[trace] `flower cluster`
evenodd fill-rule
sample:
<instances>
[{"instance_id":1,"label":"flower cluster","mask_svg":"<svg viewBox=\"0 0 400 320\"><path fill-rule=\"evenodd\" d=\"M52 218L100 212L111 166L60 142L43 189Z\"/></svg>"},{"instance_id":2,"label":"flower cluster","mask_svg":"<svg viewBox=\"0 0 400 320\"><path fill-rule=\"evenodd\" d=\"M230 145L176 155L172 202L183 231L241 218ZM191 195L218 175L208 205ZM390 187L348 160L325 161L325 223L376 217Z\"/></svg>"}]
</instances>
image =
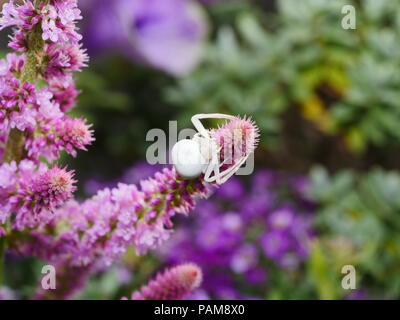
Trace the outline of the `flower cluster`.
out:
<instances>
[{"instance_id":1,"label":"flower cluster","mask_svg":"<svg viewBox=\"0 0 400 320\"><path fill-rule=\"evenodd\" d=\"M29 36L36 27L41 29L42 40L54 43L64 44L68 42L77 43L82 37L77 32L75 21L81 19L80 11L77 7L77 0L51 0L47 1L43 0L27 1L20 5L15 5L13 0L3 5L2 17L0 19L0 23L1 29L12 26L17 27L14 32L9 46L18 51L28 51Z\"/></svg>"},{"instance_id":2,"label":"flower cluster","mask_svg":"<svg viewBox=\"0 0 400 320\"><path fill-rule=\"evenodd\" d=\"M27 0L19 4L10 1L3 6L0 22L0 29L11 26L15 28L9 46L21 54L10 54L0 62L0 152L4 160L0 167L0 236L7 238L8 249L23 255L34 255L57 266L63 272L57 276L62 285L52 292L53 297L67 297L84 284L88 275L97 267L109 265L126 252L128 246L134 246L138 254L160 246L173 232L172 218L178 213L187 214L194 209L197 199L206 197L210 190L201 177L191 180L185 180L173 169L166 168L155 173L153 177L139 181L139 185L121 183L113 189L105 188L88 200L79 202L71 198L76 188L72 171L39 161L44 157L49 162L56 160L63 149L74 157L77 150L84 150L93 140L91 126L86 124L85 120L73 118L66 113L71 109L77 94L71 72L78 71L86 65L87 57L79 43L81 37L77 32L76 23L81 17L76 0ZM225 143L234 136L239 150L238 156L245 158L253 151L257 144L258 129L250 119L236 118L212 133L216 138L217 145L221 150L221 163L225 160L231 145ZM171 279L182 273L189 277L188 268L184 268L177 273L171 270ZM38 292L37 297L47 297L49 293ZM227 167L235 165L234 161L224 163ZM180 295L186 294L185 288L180 287ZM236 137L237 129L241 129L240 137ZM72 269L76 272L75 276L71 274Z\"/></svg>"},{"instance_id":3,"label":"flower cluster","mask_svg":"<svg viewBox=\"0 0 400 320\"><path fill-rule=\"evenodd\" d=\"M88 58L78 42L81 38L75 24L81 17L76 0L38 0L36 1L26 1L18 5L11 1L3 5L0 21L0 29L7 27L14 27L13 35L9 43L10 47L22 53L21 55L8 54L6 58L0 61L0 137L6 138L13 129L23 132L24 138L24 156L36 161L40 156L46 157L50 162L59 157L59 151L65 150L74 156L77 149L83 150L93 141L91 128L84 121L71 118L64 113L71 109L75 103L77 92L71 72L78 71L87 64ZM43 80L45 85L38 86L38 80ZM1 146L0 150L3 154L5 146Z\"/></svg>"},{"instance_id":4,"label":"flower cluster","mask_svg":"<svg viewBox=\"0 0 400 320\"><path fill-rule=\"evenodd\" d=\"M202 177L192 180L186 180L180 177L174 169L165 168L161 171L156 172L153 177L140 181L139 185L119 183L117 187L111 189L107 188L99 191L91 198L81 203L74 200L70 200L52 214L51 219L46 225L42 224L35 228L25 237L17 238L10 244L12 249L21 254L32 254L56 265L67 266L83 270L87 277L95 267L107 266L119 259L126 251L129 246L133 246L139 254L158 247L171 236L173 229L172 218L178 213L186 215L195 208L198 199L207 197L210 193L210 187L203 181ZM240 127L247 127L251 120L238 118L233 121ZM229 123L219 129L227 136L231 135ZM246 141L246 137L242 136L242 141ZM253 140L254 147L258 141ZM39 181L34 183L40 185ZM242 132L247 135L247 131Z\"/></svg>"},{"instance_id":5,"label":"flower cluster","mask_svg":"<svg viewBox=\"0 0 400 320\"><path fill-rule=\"evenodd\" d=\"M73 176L73 172L62 169L56 166L51 169L47 169L45 165L36 166L34 162L28 160L24 160L17 164L16 162L6 163L0 166L0 224L5 224L6 220L13 215L12 222L12 229L22 230L26 228L31 228L48 223L52 217L53 212L72 196L75 189Z\"/></svg>"},{"instance_id":6,"label":"flower cluster","mask_svg":"<svg viewBox=\"0 0 400 320\"><path fill-rule=\"evenodd\" d=\"M48 88L37 90L35 86L28 82L24 82L20 80L25 62L25 57L12 54L8 54L6 59L0 61L0 94L1 98L0 105L0 130L4 131L15 128L21 131L27 130L30 132L34 132L38 120L44 121L52 118L57 119L63 117L56 102L52 100L52 95Z\"/></svg>"},{"instance_id":7,"label":"flower cluster","mask_svg":"<svg viewBox=\"0 0 400 320\"><path fill-rule=\"evenodd\" d=\"M192 263L185 263L166 270L162 273L160 273L152 280L148 284L132 294L132 300L181 300L189 296L191 292L199 287L202 281L202 271L198 266ZM124 300L128 300L125 297Z\"/></svg>"},{"instance_id":8,"label":"flower cluster","mask_svg":"<svg viewBox=\"0 0 400 320\"><path fill-rule=\"evenodd\" d=\"M32 234L36 239L31 242L37 245L29 248L47 260L58 261L60 250L54 250L54 248L69 246L68 254L71 265L87 265L100 260L108 265L125 252L128 245L133 245L138 253L143 253L160 245L170 236L173 225L171 219L177 213L187 214L194 209L197 199L206 197L210 191L201 177L193 180L186 180L181 178L174 169L165 168L161 171L155 173L153 177L140 181L140 188L133 184L126 184L120 183L116 188L100 190L95 196L81 203L72 200L55 212L53 223L49 226L52 230L47 232L48 238L45 233ZM234 120L238 126L246 126L252 121L238 118ZM229 123L218 130L229 136ZM57 237L53 237L58 224L63 226ZM63 259L66 253L62 250ZM46 243L47 249L41 244ZM48 245L50 241L54 243L50 246ZM253 139L254 147L257 142ZM243 134L249 134L246 130Z\"/></svg>"},{"instance_id":9,"label":"flower cluster","mask_svg":"<svg viewBox=\"0 0 400 320\"><path fill-rule=\"evenodd\" d=\"M285 273L296 272L309 253L309 244L313 236L312 221L314 204L308 200L305 191L307 180L301 176L290 176L282 173L266 171L258 171L251 180L248 188L238 179L232 178L218 189L212 198L201 202L190 218L183 221L181 227L161 250L160 255L168 264L192 261L198 264L204 272L205 278L202 290L195 292L192 298L202 298L212 297L222 299L235 299L264 297L270 278L282 269ZM235 289L245 287L249 288L247 297Z\"/></svg>"},{"instance_id":10,"label":"flower cluster","mask_svg":"<svg viewBox=\"0 0 400 320\"><path fill-rule=\"evenodd\" d=\"M60 151L64 150L75 157L77 150L84 150L94 140L92 136L93 132L83 119L75 119L66 114L74 105L78 92L75 87L72 72L80 71L87 63L88 57L79 43L81 37L77 32L76 23L81 17L76 0L37 0L18 2L11 0L3 5L0 17L0 30L13 26L13 32L8 46L20 54L10 53L0 62L0 155L3 161L0 165L0 237L7 237L10 249L19 241L15 238L44 233L57 216L57 212L71 197L76 188L72 171L50 164L50 168L39 160L43 158L51 162L58 158ZM16 252L23 252L15 245ZM34 253L26 251L26 255Z\"/></svg>"},{"instance_id":11,"label":"flower cluster","mask_svg":"<svg viewBox=\"0 0 400 320\"><path fill-rule=\"evenodd\" d=\"M61 119L53 119L46 121L41 121L38 125L36 130L26 138L25 148L26 147L28 157L36 159L40 156L46 157L50 161L58 158L60 150L64 150L69 154L75 157L78 149L86 151L86 146L91 144L94 139L92 135L93 131L89 128L92 126L86 124L85 120L77 118L72 118L68 116L65 116Z\"/></svg>"},{"instance_id":12,"label":"flower cluster","mask_svg":"<svg viewBox=\"0 0 400 320\"><path fill-rule=\"evenodd\" d=\"M124 253L129 245L133 245L138 253L142 253L163 243L171 234L173 225L170 219L177 213L187 213L194 208L196 197L204 197L207 193L206 186L199 181L193 182L180 179L174 170L164 169L162 173L157 173L154 178L142 181L140 190L135 185L119 184L118 188L101 190L92 198L82 203L71 201L55 212L55 219L58 225L68 226L67 231L62 232L55 238L42 233L33 234L35 247L29 249L49 261L57 261L65 258L65 254L69 255L70 265L87 265L102 261L108 266ZM60 251L53 248L61 248L69 245L70 250L61 250L62 257L59 256ZM50 241L54 242L51 246L47 246ZM57 225L48 227L57 229Z\"/></svg>"},{"instance_id":13,"label":"flower cluster","mask_svg":"<svg viewBox=\"0 0 400 320\"><path fill-rule=\"evenodd\" d=\"M78 43L82 37L77 31L76 21L82 18L76 0L36 0L34 1L25 1L20 5L16 5L13 0L4 4L0 21L0 30L6 27L15 27L9 46L15 50L21 52L27 52L39 48L41 52L40 60L43 62L38 70L46 80L50 82L54 78L61 77L65 78L64 81L69 81L68 72L75 71L80 71L82 67L86 65L88 58L85 52ZM34 37L35 34L39 34L39 38Z\"/></svg>"}]
</instances>

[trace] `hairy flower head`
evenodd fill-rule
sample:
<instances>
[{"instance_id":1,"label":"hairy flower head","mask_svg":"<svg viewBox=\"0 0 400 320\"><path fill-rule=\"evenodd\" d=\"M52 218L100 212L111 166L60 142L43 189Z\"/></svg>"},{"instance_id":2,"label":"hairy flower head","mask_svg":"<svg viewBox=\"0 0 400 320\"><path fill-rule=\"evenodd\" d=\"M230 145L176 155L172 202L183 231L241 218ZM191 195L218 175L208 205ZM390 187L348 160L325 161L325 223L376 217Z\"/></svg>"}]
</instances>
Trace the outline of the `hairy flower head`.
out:
<instances>
[{"instance_id":1,"label":"hairy flower head","mask_svg":"<svg viewBox=\"0 0 400 320\"><path fill-rule=\"evenodd\" d=\"M228 122L217 129L211 131L211 135L215 140L217 144L221 148L220 155L220 161L223 162L227 165L234 165L238 159L245 157L252 153L258 145L259 139L259 130L254 121L249 118L234 117L236 118Z\"/></svg>"},{"instance_id":2,"label":"hairy flower head","mask_svg":"<svg viewBox=\"0 0 400 320\"><path fill-rule=\"evenodd\" d=\"M67 152L75 156L76 154L75 148L76 149L87 151L86 146L91 144L94 140L93 135L93 130L90 129L91 125L86 124L85 120L77 118L78 119L69 118L59 123L61 124L59 126L57 129L57 133L61 140Z\"/></svg>"},{"instance_id":3,"label":"hairy flower head","mask_svg":"<svg viewBox=\"0 0 400 320\"><path fill-rule=\"evenodd\" d=\"M73 178L74 171L68 171L64 168L60 168L55 166L33 179L30 188L31 196L31 200L34 204L34 211L37 212L44 208L52 210L58 207L71 197L76 188L73 183L77 182Z\"/></svg>"},{"instance_id":4,"label":"hairy flower head","mask_svg":"<svg viewBox=\"0 0 400 320\"><path fill-rule=\"evenodd\" d=\"M202 281L202 271L198 265L191 263L185 263L166 270L162 273L159 274L145 286L132 294L132 300L180 300L185 298L195 289L199 287Z\"/></svg>"}]
</instances>

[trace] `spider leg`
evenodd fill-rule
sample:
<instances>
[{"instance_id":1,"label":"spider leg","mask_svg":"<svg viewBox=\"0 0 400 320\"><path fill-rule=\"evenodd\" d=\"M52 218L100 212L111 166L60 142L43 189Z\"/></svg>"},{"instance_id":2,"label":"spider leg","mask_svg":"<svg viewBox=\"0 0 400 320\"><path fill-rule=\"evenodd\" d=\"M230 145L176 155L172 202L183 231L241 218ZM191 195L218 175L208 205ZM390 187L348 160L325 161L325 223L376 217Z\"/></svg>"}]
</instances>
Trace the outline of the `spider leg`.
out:
<instances>
[{"instance_id":1,"label":"spider leg","mask_svg":"<svg viewBox=\"0 0 400 320\"><path fill-rule=\"evenodd\" d=\"M240 167L246 162L249 156L248 154L246 157L244 157L237 163L233 166L225 170L220 173L221 177L220 182L221 180L221 184L224 183L235 174Z\"/></svg>"},{"instance_id":2,"label":"spider leg","mask_svg":"<svg viewBox=\"0 0 400 320\"><path fill-rule=\"evenodd\" d=\"M211 159L204 173L204 180L207 182L212 182L216 181L217 184L221 184L230 178L237 170L247 159L247 157L243 160L242 160L237 164L221 173L220 170L221 165L219 163L219 153L222 148L216 150L212 149L211 154ZM213 113L211 114L198 114L193 116L191 120L194 126L198 132L197 136L202 136L210 141L211 139L209 132L203 125L201 121L203 119L223 119L232 120L236 117L229 115L217 113ZM221 177L224 177L222 182ZM214 172L214 175L211 174ZM211 148L213 147L210 145Z\"/></svg>"},{"instance_id":3,"label":"spider leg","mask_svg":"<svg viewBox=\"0 0 400 320\"><path fill-rule=\"evenodd\" d=\"M212 182L216 181L218 184L222 184L220 182L220 174L218 160L218 153L214 153L212 158L206 170L204 179L205 179L206 182ZM211 175L213 171L215 175L211 176Z\"/></svg>"},{"instance_id":4,"label":"spider leg","mask_svg":"<svg viewBox=\"0 0 400 320\"><path fill-rule=\"evenodd\" d=\"M207 138L210 138L208 130L206 130L201 122L201 119L212 119L210 118L219 119L225 119L232 120L235 118L234 116L216 113L212 113L214 114L197 114L192 117L191 120L193 124L197 131Z\"/></svg>"},{"instance_id":5,"label":"spider leg","mask_svg":"<svg viewBox=\"0 0 400 320\"><path fill-rule=\"evenodd\" d=\"M210 166L208 169L208 175L204 177L207 182L214 182L214 181L220 185L224 183L235 174L240 167L246 162L249 156L249 155L240 160L240 161L231 167L221 172L220 173L220 168L223 164L219 166L213 167L215 166ZM213 169L215 173L214 176L210 177L212 171Z\"/></svg>"}]
</instances>

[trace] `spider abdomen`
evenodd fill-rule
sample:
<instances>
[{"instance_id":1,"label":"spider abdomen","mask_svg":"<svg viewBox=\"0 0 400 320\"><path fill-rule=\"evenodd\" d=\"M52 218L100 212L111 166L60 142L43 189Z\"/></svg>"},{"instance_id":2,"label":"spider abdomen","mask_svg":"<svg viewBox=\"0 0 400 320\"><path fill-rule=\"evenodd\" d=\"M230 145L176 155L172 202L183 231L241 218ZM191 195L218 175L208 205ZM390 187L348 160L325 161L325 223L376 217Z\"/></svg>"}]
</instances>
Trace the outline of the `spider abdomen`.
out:
<instances>
[{"instance_id":1,"label":"spider abdomen","mask_svg":"<svg viewBox=\"0 0 400 320\"><path fill-rule=\"evenodd\" d=\"M200 149L200 144L195 140L183 139L176 143L172 149L171 153L172 157L172 161L179 175L186 179L193 179L199 177L207 165L207 161L203 156Z\"/></svg>"}]
</instances>

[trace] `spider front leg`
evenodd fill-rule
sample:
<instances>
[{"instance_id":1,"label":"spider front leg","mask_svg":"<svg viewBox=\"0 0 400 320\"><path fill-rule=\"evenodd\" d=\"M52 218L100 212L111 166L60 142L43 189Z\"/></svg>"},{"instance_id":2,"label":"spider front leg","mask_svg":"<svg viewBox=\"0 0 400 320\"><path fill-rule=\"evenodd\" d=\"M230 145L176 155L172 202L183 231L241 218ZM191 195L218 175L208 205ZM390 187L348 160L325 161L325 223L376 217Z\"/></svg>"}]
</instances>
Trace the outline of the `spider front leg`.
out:
<instances>
[{"instance_id":1,"label":"spider front leg","mask_svg":"<svg viewBox=\"0 0 400 320\"><path fill-rule=\"evenodd\" d=\"M220 164L219 161L221 148L218 148L213 140L209 140L211 145L207 146L210 148L209 158L211 158L207 167L205 171L205 180L210 183L215 181L216 183L220 185L224 183L237 172L242 165L248 160L249 154L240 158L237 162L227 169L221 172L219 169L225 165L227 160ZM208 140L203 138L203 142ZM213 171L214 175L212 176Z\"/></svg>"},{"instance_id":2,"label":"spider front leg","mask_svg":"<svg viewBox=\"0 0 400 320\"><path fill-rule=\"evenodd\" d=\"M249 155L246 155L248 156L242 158L241 160L231 167L221 172L220 174L222 177L220 181L221 184L225 183L226 181L232 177L247 160L249 157ZM223 165L222 163L221 166Z\"/></svg>"},{"instance_id":3,"label":"spider front leg","mask_svg":"<svg viewBox=\"0 0 400 320\"><path fill-rule=\"evenodd\" d=\"M217 184L221 184L220 175L219 167L220 168L218 157L219 159L219 152L213 152L212 155L209 165L208 165L204 174L204 180L207 182L211 182L209 183L216 181ZM214 172L214 176L211 176L213 172Z\"/></svg>"},{"instance_id":4,"label":"spider front leg","mask_svg":"<svg viewBox=\"0 0 400 320\"><path fill-rule=\"evenodd\" d=\"M206 138L210 138L209 131L205 128L201 122L202 119L223 119L232 120L236 117L230 115L215 113L211 114L198 114L194 115L191 119L193 125L196 129L202 136Z\"/></svg>"}]
</instances>

